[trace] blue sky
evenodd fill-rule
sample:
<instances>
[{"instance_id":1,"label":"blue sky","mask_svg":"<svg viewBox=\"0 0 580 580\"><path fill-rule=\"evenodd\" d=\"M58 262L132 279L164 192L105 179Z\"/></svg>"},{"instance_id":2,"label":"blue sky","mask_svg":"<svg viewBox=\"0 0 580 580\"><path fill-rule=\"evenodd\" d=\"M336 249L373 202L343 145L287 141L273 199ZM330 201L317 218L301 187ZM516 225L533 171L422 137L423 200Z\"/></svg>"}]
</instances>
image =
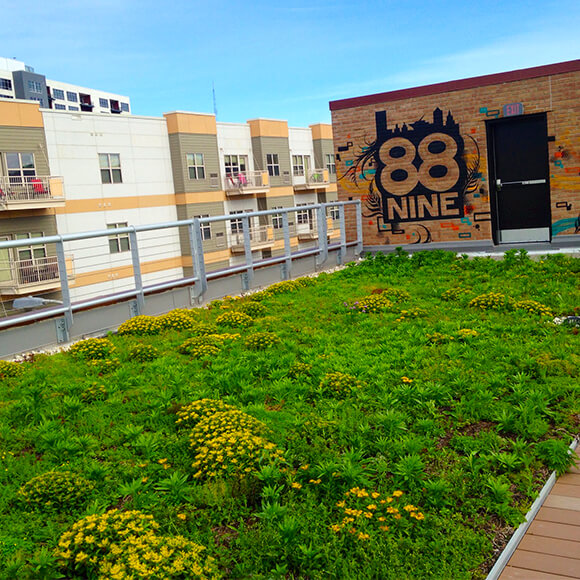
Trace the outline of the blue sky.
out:
<instances>
[{"instance_id":1,"label":"blue sky","mask_svg":"<svg viewBox=\"0 0 580 580\"><path fill-rule=\"evenodd\" d=\"M213 112L212 82L217 95L218 121L241 122L257 117L287 119L292 127L319 122L330 122L328 101L580 58L580 2L576 0L484 0L477 2L466 0L300 1L224 0L197 1L105 0L47 2L43 0L1 0L0 7L3 24L0 34L0 56L16 57L53 79L131 96L134 114L159 116L173 110Z\"/></svg>"}]
</instances>

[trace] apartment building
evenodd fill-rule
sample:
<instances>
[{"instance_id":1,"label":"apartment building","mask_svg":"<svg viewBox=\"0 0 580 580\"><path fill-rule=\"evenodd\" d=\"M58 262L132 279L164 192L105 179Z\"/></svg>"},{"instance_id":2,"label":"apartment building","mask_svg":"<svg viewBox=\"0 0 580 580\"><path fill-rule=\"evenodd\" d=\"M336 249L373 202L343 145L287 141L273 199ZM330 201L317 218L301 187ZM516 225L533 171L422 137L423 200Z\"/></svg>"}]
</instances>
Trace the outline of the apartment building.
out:
<instances>
[{"instance_id":1,"label":"apartment building","mask_svg":"<svg viewBox=\"0 0 580 580\"><path fill-rule=\"evenodd\" d=\"M319 124L304 128L290 128L285 120L254 119L242 124L216 122L215 116L201 113L174 112L165 114L168 127L177 209L179 219L240 214L240 218L222 223L206 225L203 234L206 263L209 270L217 270L244 262L244 242L242 230L243 213L302 205L306 207L290 219L291 246L295 249L311 246L317 239L316 215L307 206L316 203L336 200L336 174L330 125ZM250 225L251 248L254 262L283 254L282 218L274 215L252 218ZM331 211L329 215L329 233L331 237L338 235L333 225L338 213ZM182 238L182 252L185 257L190 255L189 240ZM191 264L186 260L186 273L191 273Z\"/></svg>"},{"instance_id":2,"label":"apartment building","mask_svg":"<svg viewBox=\"0 0 580 580\"><path fill-rule=\"evenodd\" d=\"M38 102L41 108L55 110L90 113L127 115L131 113L130 99L125 96L54 80L49 80L43 75L38 73L30 66L19 60L0 57L0 99L13 99L32 100Z\"/></svg>"},{"instance_id":3,"label":"apartment building","mask_svg":"<svg viewBox=\"0 0 580 580\"><path fill-rule=\"evenodd\" d=\"M318 241L317 214L307 207L313 203L336 200L336 177L331 125L318 124L305 128L292 128L284 121L257 119L242 123L218 123L213 115L175 111L158 118L41 108L39 101L0 98L0 240L25 239L50 235L110 229L209 216L240 214L240 218L205 225L202 232L207 271L220 270L244 260L243 214L252 211L304 205L289 221L292 248L297 249L312 247ZM96 240L65 243L67 273L72 300L81 300L132 287L132 252L129 234L113 234ZM29 294L57 300L60 283L55 245L0 249L0 314L8 311L13 298ZM139 232L139 257L144 285L180 278L193 272L187 227L152 233ZM281 254L284 248L282 217L274 215L254 219L250 225L252 257L256 261ZM329 238L339 236L334 224L339 213L330 209L326 222Z\"/></svg>"}]
</instances>

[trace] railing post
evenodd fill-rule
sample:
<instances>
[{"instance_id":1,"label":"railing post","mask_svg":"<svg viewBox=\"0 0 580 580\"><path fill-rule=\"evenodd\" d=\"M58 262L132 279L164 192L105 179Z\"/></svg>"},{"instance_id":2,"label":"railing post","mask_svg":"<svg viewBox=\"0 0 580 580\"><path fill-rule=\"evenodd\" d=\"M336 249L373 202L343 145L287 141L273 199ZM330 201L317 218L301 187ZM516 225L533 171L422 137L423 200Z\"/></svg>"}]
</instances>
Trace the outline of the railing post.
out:
<instances>
[{"instance_id":1,"label":"railing post","mask_svg":"<svg viewBox=\"0 0 580 580\"><path fill-rule=\"evenodd\" d=\"M68 309L64 314L64 326L60 326L57 320L57 337L58 342L68 342L70 339L70 329L72 328L73 320L70 292L68 281L68 275L66 267L66 262L64 250L64 244L62 238L56 242L56 251L63 305Z\"/></svg>"},{"instance_id":2,"label":"railing post","mask_svg":"<svg viewBox=\"0 0 580 580\"><path fill-rule=\"evenodd\" d=\"M242 219L242 226L244 242L244 249L247 268L246 272L242 276L242 289L245 291L249 291L253 277L253 265L251 245L251 241L250 222L248 217L245 215Z\"/></svg>"},{"instance_id":3,"label":"railing post","mask_svg":"<svg viewBox=\"0 0 580 580\"><path fill-rule=\"evenodd\" d=\"M142 276L139 255L137 237L135 229L133 225L133 230L129 232L129 238L133 269L133 275L135 283L135 288L138 292L136 299L136 310L137 314L141 314L144 306L144 297Z\"/></svg>"},{"instance_id":4,"label":"railing post","mask_svg":"<svg viewBox=\"0 0 580 580\"><path fill-rule=\"evenodd\" d=\"M339 215L340 239L340 249L337 255L337 264L341 266L344 262L346 255L346 239L345 216L345 208L344 204L338 205Z\"/></svg>"},{"instance_id":5,"label":"railing post","mask_svg":"<svg viewBox=\"0 0 580 580\"><path fill-rule=\"evenodd\" d=\"M281 279L286 280L290 279L292 266L291 247L289 224L288 212L287 210L282 213L282 219L284 242L284 251L285 261L281 267Z\"/></svg>"},{"instance_id":6,"label":"railing post","mask_svg":"<svg viewBox=\"0 0 580 580\"><path fill-rule=\"evenodd\" d=\"M316 262L317 267L320 267L327 260L328 256L327 224L326 221L326 206L322 204L317 208L318 232L318 241L319 253Z\"/></svg>"},{"instance_id":7,"label":"railing post","mask_svg":"<svg viewBox=\"0 0 580 580\"><path fill-rule=\"evenodd\" d=\"M203 242L201 232L200 218L194 218L192 223L188 226L192 259L192 263L194 270L194 274L198 279L193 288L193 297L200 299L207 290L208 289L203 248Z\"/></svg>"},{"instance_id":8,"label":"railing post","mask_svg":"<svg viewBox=\"0 0 580 580\"><path fill-rule=\"evenodd\" d=\"M361 256L363 249L363 244L362 221L362 204L360 199L356 201L355 209L356 211L356 222L357 240L357 244L355 252L357 256Z\"/></svg>"}]
</instances>

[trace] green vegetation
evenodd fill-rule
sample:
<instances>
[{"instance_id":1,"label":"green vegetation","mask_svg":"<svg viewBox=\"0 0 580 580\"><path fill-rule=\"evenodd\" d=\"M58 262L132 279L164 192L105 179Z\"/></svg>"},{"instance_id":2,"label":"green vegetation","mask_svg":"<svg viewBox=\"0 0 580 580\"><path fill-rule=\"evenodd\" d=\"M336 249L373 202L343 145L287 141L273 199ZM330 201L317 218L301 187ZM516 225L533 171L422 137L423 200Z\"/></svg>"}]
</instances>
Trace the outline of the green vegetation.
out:
<instances>
[{"instance_id":1,"label":"green vegetation","mask_svg":"<svg viewBox=\"0 0 580 580\"><path fill-rule=\"evenodd\" d=\"M117 335L81 341L66 353L28 357L25 363L0 363L0 578L302 578L315 579L484 578L493 561L495 545L520 522L552 469L564 472L572 460L566 448L578 430L580 349L577 327L553 324L552 317L576 314L580 260L555 254L534 263L522 252L508 252L503 262L480 258L470 260L440 251L418 252L411 257L400 251L387 256L379 255L335 273L283 283L247 297L216 300L205 309L180 310L161 317L137 317L124 324Z\"/></svg>"}]
</instances>

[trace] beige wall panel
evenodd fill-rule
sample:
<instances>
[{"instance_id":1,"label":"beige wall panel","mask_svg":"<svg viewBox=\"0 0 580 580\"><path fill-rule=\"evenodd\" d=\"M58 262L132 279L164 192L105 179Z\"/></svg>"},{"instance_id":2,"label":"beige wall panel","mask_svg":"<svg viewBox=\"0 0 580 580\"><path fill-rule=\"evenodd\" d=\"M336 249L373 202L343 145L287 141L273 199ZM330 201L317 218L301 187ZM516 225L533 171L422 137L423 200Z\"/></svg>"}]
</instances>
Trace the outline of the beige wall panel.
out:
<instances>
[{"instance_id":1,"label":"beige wall panel","mask_svg":"<svg viewBox=\"0 0 580 580\"><path fill-rule=\"evenodd\" d=\"M0 126L0 153L15 152L25 152L34 154L36 167L36 174L42 176L46 176L50 174L46 151L47 151L44 129L40 127L26 127ZM4 163L0 165L0 174L2 174Z\"/></svg>"},{"instance_id":2,"label":"beige wall panel","mask_svg":"<svg viewBox=\"0 0 580 580\"><path fill-rule=\"evenodd\" d=\"M274 186L291 185L291 165L288 138L276 137L252 137L252 148L254 152L254 158L257 169L267 170L266 154L277 154L279 162L280 172L280 176L270 176L270 185Z\"/></svg>"}]
</instances>

